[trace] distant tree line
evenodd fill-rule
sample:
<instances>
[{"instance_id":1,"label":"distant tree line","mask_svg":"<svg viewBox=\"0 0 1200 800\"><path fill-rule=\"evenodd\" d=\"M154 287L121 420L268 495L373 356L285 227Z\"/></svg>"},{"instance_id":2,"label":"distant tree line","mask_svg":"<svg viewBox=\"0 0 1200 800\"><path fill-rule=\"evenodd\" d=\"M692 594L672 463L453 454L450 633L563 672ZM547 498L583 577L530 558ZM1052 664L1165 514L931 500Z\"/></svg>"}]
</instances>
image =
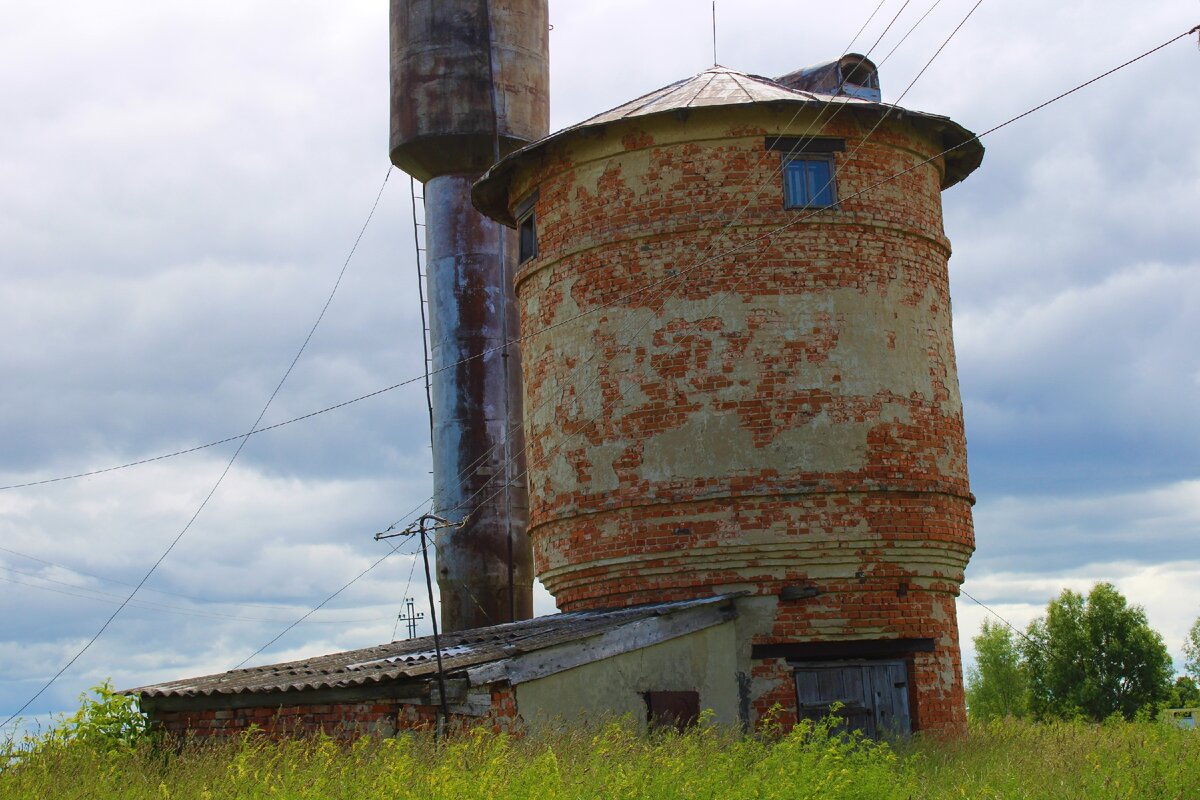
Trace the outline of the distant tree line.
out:
<instances>
[{"instance_id":1,"label":"distant tree line","mask_svg":"<svg viewBox=\"0 0 1200 800\"><path fill-rule=\"evenodd\" d=\"M1173 663L1160 634L1151 628L1143 608L1132 605L1109 583L1097 583L1086 597L1067 588L1048 604L1045 615L1034 620L1024 632L986 620L975 639L976 664L967 671L966 690L969 716L981 720L1003 717L1078 718L1101 721L1116 715L1128 719L1156 716L1160 709L1200 707L1200 618L1193 625L1185 643L1185 675L1174 677Z\"/></svg>"}]
</instances>

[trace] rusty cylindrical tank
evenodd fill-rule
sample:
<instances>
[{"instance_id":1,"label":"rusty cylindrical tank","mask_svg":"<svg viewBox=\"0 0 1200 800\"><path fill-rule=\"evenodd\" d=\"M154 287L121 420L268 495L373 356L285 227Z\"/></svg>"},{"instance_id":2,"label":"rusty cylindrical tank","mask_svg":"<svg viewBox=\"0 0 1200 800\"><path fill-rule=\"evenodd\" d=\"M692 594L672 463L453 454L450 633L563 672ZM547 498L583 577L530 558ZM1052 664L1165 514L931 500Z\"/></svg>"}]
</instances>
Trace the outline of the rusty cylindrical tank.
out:
<instances>
[{"instance_id":1,"label":"rusty cylindrical tank","mask_svg":"<svg viewBox=\"0 0 1200 800\"><path fill-rule=\"evenodd\" d=\"M559 133L499 164L474 190L477 206L512 224L515 207L534 195L539 251L516 275L522 323L531 338L522 342L531 498L531 538L539 577L564 612L747 591L758 619L753 645L774 648L854 640L856 647L907 648L923 727L953 732L965 724L955 600L974 543L964 429L953 350L947 263L951 249L942 229L941 191L978 167L983 149L952 121L855 100L834 117L817 98L747 75L718 68ZM812 209L787 208L780 168L788 140L808 129L821 134L802 147L837 166L836 204L809 218ZM790 673L758 661L750 701L758 714L775 702L795 707ZM865 195L857 193L898 173L905 174ZM943 158L936 154L959 142L969 145Z\"/></svg>"},{"instance_id":2,"label":"rusty cylindrical tank","mask_svg":"<svg viewBox=\"0 0 1200 800\"><path fill-rule=\"evenodd\" d=\"M502 346L519 335L511 277L517 254L513 232L479 214L471 205L470 186L496 158L545 135L548 124L548 14L546 0L391 0L391 160L425 185L429 319L432 353L433 448L435 512L453 522L466 518L465 525L438 538L437 575L442 601L442 627L450 631L525 619L532 615L532 566L527 531L528 506L521 415L519 351Z\"/></svg>"},{"instance_id":3,"label":"rusty cylindrical tank","mask_svg":"<svg viewBox=\"0 0 1200 800\"><path fill-rule=\"evenodd\" d=\"M435 176L457 173L481 175L494 161L493 125L498 128L502 155L547 135L549 122L548 17L547 0L391 0L391 159L395 165L424 183ZM497 115L493 116L493 86Z\"/></svg>"}]
</instances>

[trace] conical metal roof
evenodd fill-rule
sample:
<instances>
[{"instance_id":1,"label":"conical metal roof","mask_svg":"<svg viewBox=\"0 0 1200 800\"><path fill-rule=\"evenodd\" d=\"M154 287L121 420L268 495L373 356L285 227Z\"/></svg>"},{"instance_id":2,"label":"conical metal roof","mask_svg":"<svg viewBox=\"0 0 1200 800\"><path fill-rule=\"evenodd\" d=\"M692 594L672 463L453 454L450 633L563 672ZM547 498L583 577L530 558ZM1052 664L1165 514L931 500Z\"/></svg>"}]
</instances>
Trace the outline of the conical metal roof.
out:
<instances>
[{"instance_id":1,"label":"conical metal roof","mask_svg":"<svg viewBox=\"0 0 1200 800\"><path fill-rule=\"evenodd\" d=\"M773 80L760 76L740 72L721 66L715 66L694 76L666 86L584 121L572 128L580 128L665 112L715 106L752 104L762 102L794 102L798 100L825 103L844 103L867 106L875 105L868 101L844 95L829 95L791 89Z\"/></svg>"},{"instance_id":2,"label":"conical metal roof","mask_svg":"<svg viewBox=\"0 0 1200 800\"><path fill-rule=\"evenodd\" d=\"M675 82L543 138L512 153L493 166L473 188L473 202L481 212L508 225L516 225L508 209L508 184L513 171L535 157L549 145L594 128L652 116L706 108L752 106L762 103L808 105L844 105L868 113L906 117L941 141L947 152L943 189L958 183L980 165L984 149L971 132L944 116L909 110L893 105L841 94L828 94L789 88L776 80L715 65L694 76Z\"/></svg>"}]
</instances>

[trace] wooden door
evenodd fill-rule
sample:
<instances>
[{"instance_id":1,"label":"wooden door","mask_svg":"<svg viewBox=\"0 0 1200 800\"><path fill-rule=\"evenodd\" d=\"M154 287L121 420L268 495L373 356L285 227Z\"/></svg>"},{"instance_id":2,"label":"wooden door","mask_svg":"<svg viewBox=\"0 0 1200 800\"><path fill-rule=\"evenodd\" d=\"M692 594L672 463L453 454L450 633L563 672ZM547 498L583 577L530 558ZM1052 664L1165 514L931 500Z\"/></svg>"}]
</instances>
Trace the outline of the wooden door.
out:
<instances>
[{"instance_id":1,"label":"wooden door","mask_svg":"<svg viewBox=\"0 0 1200 800\"><path fill-rule=\"evenodd\" d=\"M863 661L796 666L795 675L800 717L819 721L834 712L842 721L838 728L847 732L858 730L868 737L875 739L906 735L912 731L908 705L907 667L903 661ZM841 704L836 712L831 711L834 704Z\"/></svg>"}]
</instances>

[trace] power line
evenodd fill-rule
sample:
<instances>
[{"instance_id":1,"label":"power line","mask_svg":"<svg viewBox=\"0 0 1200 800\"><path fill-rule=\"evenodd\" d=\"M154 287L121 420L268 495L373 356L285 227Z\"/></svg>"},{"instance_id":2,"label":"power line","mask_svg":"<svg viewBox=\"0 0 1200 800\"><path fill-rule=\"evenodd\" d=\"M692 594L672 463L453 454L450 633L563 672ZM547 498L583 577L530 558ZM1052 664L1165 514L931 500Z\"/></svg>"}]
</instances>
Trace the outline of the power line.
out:
<instances>
[{"instance_id":1,"label":"power line","mask_svg":"<svg viewBox=\"0 0 1200 800\"><path fill-rule=\"evenodd\" d=\"M868 51L868 54L876 48L898 20L901 15L911 2L911 0L905 0L900 8L879 35Z\"/></svg>"},{"instance_id":2,"label":"power line","mask_svg":"<svg viewBox=\"0 0 1200 800\"><path fill-rule=\"evenodd\" d=\"M866 21L858 31L847 46L842 55L846 55L854 45L858 39L870 24L886 2L888 0L881 0L875 8Z\"/></svg>"},{"instance_id":3,"label":"power line","mask_svg":"<svg viewBox=\"0 0 1200 800\"><path fill-rule=\"evenodd\" d=\"M143 591L147 591L180 598L203 604L221 604L263 608L276 610L288 607L288 603L265 603L237 600L222 600L202 597L151 587L143 587ZM131 587L137 584L82 570L72 566L45 559L5 547L0 546L0 551L43 564L65 570L76 575L93 578L105 582ZM6 570L11 568L0 566Z\"/></svg>"},{"instance_id":4,"label":"power line","mask_svg":"<svg viewBox=\"0 0 1200 800\"><path fill-rule=\"evenodd\" d=\"M383 181L368 214L343 263L332 288L321 310L291 362L264 405L249 432L244 435L220 474L189 520L143 576L139 582L84 646L69 659L66 664L14 713L0 724L0 728L6 727L34 702L94 644L131 601L194 524L226 478L250 437L262 420L303 354L328 310L338 290L350 263L374 214L392 171L390 164Z\"/></svg>"},{"instance_id":5,"label":"power line","mask_svg":"<svg viewBox=\"0 0 1200 800\"><path fill-rule=\"evenodd\" d=\"M238 669L271 646L314 613L319 610L380 565L389 558L397 553L401 542L390 546L389 552L380 558L328 596L320 603L298 619L293 622L273 638L236 665L233 669ZM415 569L415 555L421 551L419 549L410 553L400 554L414 556L414 562L404 592L406 597ZM412 516L422 509L431 505L432 498L424 501L406 516ZM396 526L394 525L383 533L391 531Z\"/></svg>"},{"instance_id":6,"label":"power line","mask_svg":"<svg viewBox=\"0 0 1200 800\"><path fill-rule=\"evenodd\" d=\"M1023 638L1032 646L1039 648L1043 647L1013 625L1004 617L987 605L973 596L960 586L960 593L964 595L982 607L1002 622L1011 630Z\"/></svg>"},{"instance_id":7,"label":"power line","mask_svg":"<svg viewBox=\"0 0 1200 800\"><path fill-rule=\"evenodd\" d=\"M0 580L15 584L96 602L117 605L124 596L117 594L81 586L2 566L0 569L77 590L73 592L42 585L0 575ZM171 614L237 621L278 623L286 620L261 617L254 617L191 609L154 602L134 599L129 605L134 608ZM311 620L310 624L360 624L387 620L391 617L376 617L372 618L331 620ZM80 594L85 591L92 594Z\"/></svg>"},{"instance_id":8,"label":"power line","mask_svg":"<svg viewBox=\"0 0 1200 800\"><path fill-rule=\"evenodd\" d=\"M935 0L929 8L892 48L879 63L878 66L881 67L887 62L896 51L909 37L941 3L944 0Z\"/></svg>"},{"instance_id":9,"label":"power line","mask_svg":"<svg viewBox=\"0 0 1200 800\"><path fill-rule=\"evenodd\" d=\"M301 617L290 624L272 639L237 664L233 669L237 670L276 642L293 629L334 599L351 586L397 552L400 544L391 547L388 552L359 573L353 578L327 597L316 606ZM416 555L417 551L405 555Z\"/></svg>"}]
</instances>

